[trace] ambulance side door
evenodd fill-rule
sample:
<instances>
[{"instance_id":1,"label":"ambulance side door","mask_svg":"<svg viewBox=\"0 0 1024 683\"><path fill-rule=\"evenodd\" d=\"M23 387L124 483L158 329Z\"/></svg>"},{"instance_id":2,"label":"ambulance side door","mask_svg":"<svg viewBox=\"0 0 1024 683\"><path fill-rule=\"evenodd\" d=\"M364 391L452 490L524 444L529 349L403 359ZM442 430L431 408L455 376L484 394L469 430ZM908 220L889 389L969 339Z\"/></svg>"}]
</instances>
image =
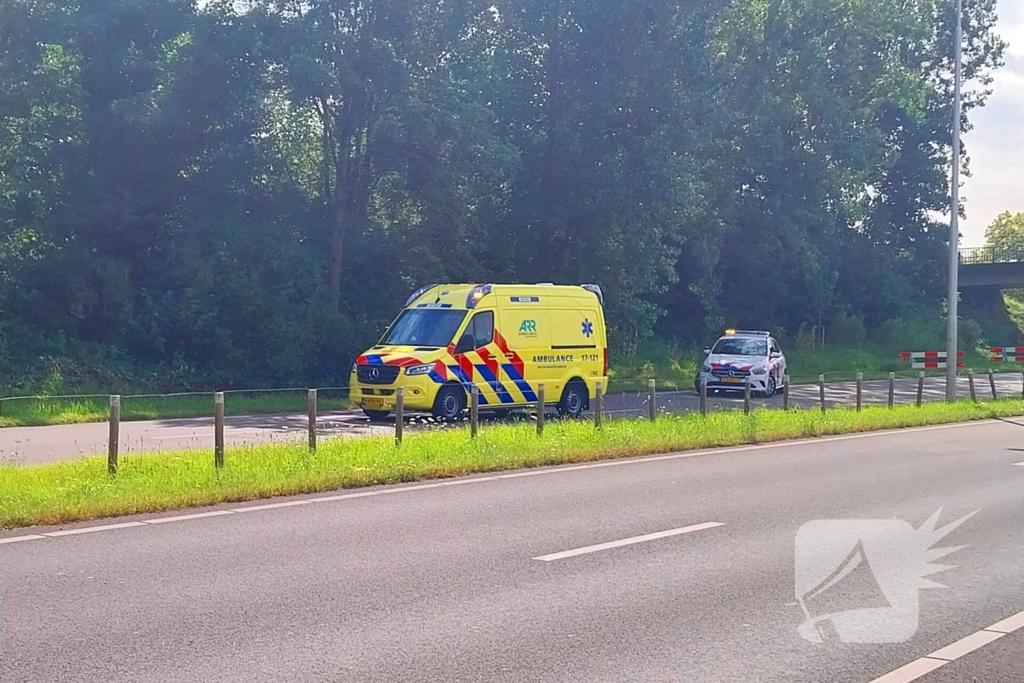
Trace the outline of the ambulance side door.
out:
<instances>
[{"instance_id":1,"label":"ambulance side door","mask_svg":"<svg viewBox=\"0 0 1024 683\"><path fill-rule=\"evenodd\" d=\"M511 296L498 301L498 319L496 339L500 348L500 383L510 395L514 404L528 404L537 401L537 383L547 380L536 361L538 356L549 352L550 336L548 312L543 306L539 296Z\"/></svg>"}]
</instances>

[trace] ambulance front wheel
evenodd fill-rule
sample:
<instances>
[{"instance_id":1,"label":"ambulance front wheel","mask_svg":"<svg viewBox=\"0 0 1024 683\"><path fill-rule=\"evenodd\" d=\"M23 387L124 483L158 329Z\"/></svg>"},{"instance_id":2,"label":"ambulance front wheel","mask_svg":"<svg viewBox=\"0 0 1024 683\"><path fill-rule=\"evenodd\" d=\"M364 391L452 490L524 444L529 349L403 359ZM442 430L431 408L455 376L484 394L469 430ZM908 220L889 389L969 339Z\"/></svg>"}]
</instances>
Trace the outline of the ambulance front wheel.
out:
<instances>
[{"instance_id":1,"label":"ambulance front wheel","mask_svg":"<svg viewBox=\"0 0 1024 683\"><path fill-rule=\"evenodd\" d=\"M363 408L364 413L371 421L378 422L386 420L390 413L390 411L384 410L374 410Z\"/></svg>"},{"instance_id":2,"label":"ambulance front wheel","mask_svg":"<svg viewBox=\"0 0 1024 683\"><path fill-rule=\"evenodd\" d=\"M587 403L586 386L579 382L570 382L564 390L560 401L558 405L558 413L563 416L576 418L582 416Z\"/></svg>"},{"instance_id":3,"label":"ambulance front wheel","mask_svg":"<svg viewBox=\"0 0 1024 683\"><path fill-rule=\"evenodd\" d=\"M433 417L446 421L451 421L456 419L461 416L466 406L466 395L464 390L459 385L446 385L438 392L432 410Z\"/></svg>"}]
</instances>

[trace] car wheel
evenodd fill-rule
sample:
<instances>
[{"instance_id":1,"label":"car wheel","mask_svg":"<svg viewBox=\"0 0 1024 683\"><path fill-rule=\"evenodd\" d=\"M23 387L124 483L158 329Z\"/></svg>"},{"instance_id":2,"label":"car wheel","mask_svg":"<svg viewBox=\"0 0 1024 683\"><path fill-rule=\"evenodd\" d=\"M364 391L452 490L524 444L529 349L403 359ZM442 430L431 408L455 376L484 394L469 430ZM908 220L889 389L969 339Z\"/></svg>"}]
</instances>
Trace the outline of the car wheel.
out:
<instances>
[{"instance_id":1,"label":"car wheel","mask_svg":"<svg viewBox=\"0 0 1024 683\"><path fill-rule=\"evenodd\" d=\"M575 418L580 417L583 413L586 402L585 387L581 384L577 382L572 382L566 386L558 405L558 411L561 416Z\"/></svg>"},{"instance_id":2,"label":"car wheel","mask_svg":"<svg viewBox=\"0 0 1024 683\"><path fill-rule=\"evenodd\" d=\"M773 396L777 393L777 389L775 377L773 375L769 375L766 390L763 396L764 398L768 398Z\"/></svg>"},{"instance_id":3,"label":"car wheel","mask_svg":"<svg viewBox=\"0 0 1024 683\"><path fill-rule=\"evenodd\" d=\"M378 410L372 410L364 408L363 409L364 414L372 421L377 422L386 420L389 415L390 415L390 411Z\"/></svg>"},{"instance_id":4,"label":"car wheel","mask_svg":"<svg viewBox=\"0 0 1024 683\"><path fill-rule=\"evenodd\" d=\"M461 387L452 385L445 385L438 393L433 406L432 411L433 416L444 421L451 421L456 419L461 416L466 406L466 397L465 392Z\"/></svg>"}]
</instances>

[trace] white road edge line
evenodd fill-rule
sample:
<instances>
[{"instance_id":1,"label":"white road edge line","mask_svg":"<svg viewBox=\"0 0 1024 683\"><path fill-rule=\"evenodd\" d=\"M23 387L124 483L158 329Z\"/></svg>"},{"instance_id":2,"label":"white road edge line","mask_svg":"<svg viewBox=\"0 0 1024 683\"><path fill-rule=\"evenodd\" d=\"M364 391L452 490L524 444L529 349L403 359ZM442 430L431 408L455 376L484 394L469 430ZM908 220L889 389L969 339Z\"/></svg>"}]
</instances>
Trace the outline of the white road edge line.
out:
<instances>
[{"instance_id":1,"label":"white road edge line","mask_svg":"<svg viewBox=\"0 0 1024 683\"><path fill-rule=\"evenodd\" d=\"M1014 463L1013 466L1022 467L1024 467L1024 462L1017 462L1019 463Z\"/></svg>"},{"instance_id":2,"label":"white road edge line","mask_svg":"<svg viewBox=\"0 0 1024 683\"><path fill-rule=\"evenodd\" d=\"M680 535L717 527L725 526L725 523L713 522L709 522L676 529L648 534L610 542L588 546L566 551L535 557L534 560L549 562L617 548Z\"/></svg>"},{"instance_id":3,"label":"white road edge line","mask_svg":"<svg viewBox=\"0 0 1024 683\"><path fill-rule=\"evenodd\" d=\"M929 658L950 661L954 661L971 653L1005 636L1007 634L981 630L965 637L928 655Z\"/></svg>"},{"instance_id":4,"label":"white road edge line","mask_svg":"<svg viewBox=\"0 0 1024 683\"><path fill-rule=\"evenodd\" d=\"M56 531L42 534L47 537L59 537L92 533L125 528L146 526L143 522L136 521L130 522L72 529Z\"/></svg>"},{"instance_id":5,"label":"white road edge line","mask_svg":"<svg viewBox=\"0 0 1024 683\"><path fill-rule=\"evenodd\" d=\"M955 661L1011 633L1024 627L1024 612L1021 612L974 633L869 682L872 683L909 683L950 662Z\"/></svg>"},{"instance_id":6,"label":"white road edge line","mask_svg":"<svg viewBox=\"0 0 1024 683\"><path fill-rule=\"evenodd\" d=\"M526 477L557 474L610 467L618 467L699 457L833 442L950 429L958 429L981 426L990 426L1002 420L987 419L969 422L896 429L816 438L810 438L722 448L709 448L671 454L604 461L482 476L474 476L450 482L433 482L410 486L352 493L295 501L289 504L277 504L257 506L248 508L228 508L213 514L203 513L166 518L167 522L174 521L185 521L220 515L221 511L230 514L240 511L248 512L315 503L325 503L367 497L372 497L439 488L445 486L463 485ZM157 519L126 523L122 525L108 525L71 530L78 534L126 527L143 526L162 523ZM76 535L59 532L0 538L1 543L16 543L13 539L36 540L65 535Z\"/></svg>"},{"instance_id":7,"label":"white road edge line","mask_svg":"<svg viewBox=\"0 0 1024 683\"><path fill-rule=\"evenodd\" d=\"M931 659L927 657L923 657L912 662L871 681L870 683L908 683L917 679L949 663L948 661L942 660Z\"/></svg>"},{"instance_id":8,"label":"white road edge line","mask_svg":"<svg viewBox=\"0 0 1024 683\"><path fill-rule=\"evenodd\" d=\"M40 540L44 538L43 536L39 535L25 535L23 536L18 536L0 539L0 545L5 544L15 543L32 540Z\"/></svg>"},{"instance_id":9,"label":"white road edge line","mask_svg":"<svg viewBox=\"0 0 1024 683\"><path fill-rule=\"evenodd\" d=\"M1024 627L1024 612L1021 612L988 627L984 630L1002 633L1012 633Z\"/></svg>"}]
</instances>

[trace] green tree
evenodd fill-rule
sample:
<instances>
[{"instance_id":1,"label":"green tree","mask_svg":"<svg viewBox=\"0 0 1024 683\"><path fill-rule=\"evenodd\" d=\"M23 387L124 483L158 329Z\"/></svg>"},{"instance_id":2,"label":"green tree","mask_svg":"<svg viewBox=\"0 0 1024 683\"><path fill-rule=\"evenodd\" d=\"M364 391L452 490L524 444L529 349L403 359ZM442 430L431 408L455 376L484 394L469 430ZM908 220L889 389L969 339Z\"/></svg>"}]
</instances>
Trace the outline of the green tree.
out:
<instances>
[{"instance_id":1,"label":"green tree","mask_svg":"<svg viewBox=\"0 0 1024 683\"><path fill-rule=\"evenodd\" d=\"M1018 253L1024 250L1024 212L1014 213L1007 211L996 217L986 230L986 246L996 253Z\"/></svg>"}]
</instances>

